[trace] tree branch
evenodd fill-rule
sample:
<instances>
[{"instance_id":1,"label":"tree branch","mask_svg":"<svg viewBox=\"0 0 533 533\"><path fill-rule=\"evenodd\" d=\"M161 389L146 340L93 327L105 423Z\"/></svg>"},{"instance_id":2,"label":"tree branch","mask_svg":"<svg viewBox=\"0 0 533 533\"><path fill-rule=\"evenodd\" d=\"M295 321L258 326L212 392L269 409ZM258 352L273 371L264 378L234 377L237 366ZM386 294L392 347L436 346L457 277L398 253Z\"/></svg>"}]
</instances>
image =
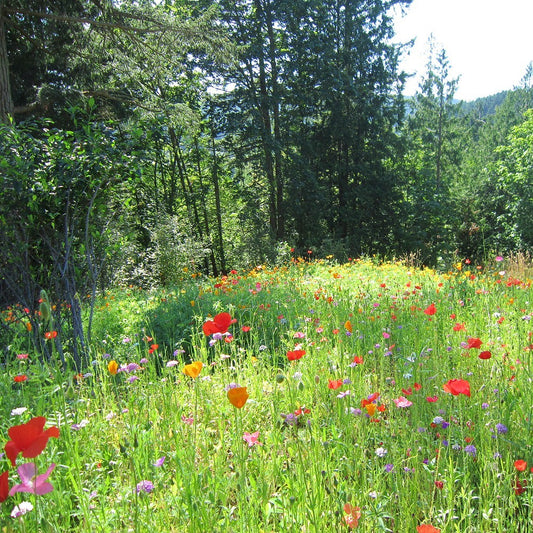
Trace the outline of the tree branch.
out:
<instances>
[{"instance_id":1,"label":"tree branch","mask_svg":"<svg viewBox=\"0 0 533 533\"><path fill-rule=\"evenodd\" d=\"M160 24L152 20L151 22L158 27L152 28L140 28L127 25L116 22L103 22L83 17L76 17L68 15L47 13L21 8L16 8L4 7L2 11L5 13L20 14L22 15L44 19L56 20L62 22L85 24L101 28L110 29L121 29L127 32L140 33L150 33L168 29L166 25Z\"/></svg>"}]
</instances>

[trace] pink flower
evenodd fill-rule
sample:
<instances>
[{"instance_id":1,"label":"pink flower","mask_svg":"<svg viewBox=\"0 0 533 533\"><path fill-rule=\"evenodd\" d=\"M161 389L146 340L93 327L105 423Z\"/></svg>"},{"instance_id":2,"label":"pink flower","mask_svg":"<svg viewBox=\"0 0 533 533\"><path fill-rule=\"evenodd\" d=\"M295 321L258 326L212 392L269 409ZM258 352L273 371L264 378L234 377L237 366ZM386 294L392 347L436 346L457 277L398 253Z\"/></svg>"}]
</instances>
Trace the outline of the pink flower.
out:
<instances>
[{"instance_id":1,"label":"pink flower","mask_svg":"<svg viewBox=\"0 0 533 533\"><path fill-rule=\"evenodd\" d=\"M403 396L401 396L398 398L393 400L398 408L406 408L411 406L412 404L413 403Z\"/></svg>"},{"instance_id":2,"label":"pink flower","mask_svg":"<svg viewBox=\"0 0 533 533\"><path fill-rule=\"evenodd\" d=\"M18 473L22 482L21 484L13 486L9 492L10 497L17 492L27 492L39 495L47 494L53 490L53 486L46 481L56 466L53 462L44 474L37 475L37 468L35 463L26 463L19 466L17 470Z\"/></svg>"},{"instance_id":3,"label":"pink flower","mask_svg":"<svg viewBox=\"0 0 533 533\"><path fill-rule=\"evenodd\" d=\"M257 431L253 433L251 433L245 432L243 436L243 440L248 443L249 447L252 447L256 445L262 445L262 443L258 441L258 438L260 433L261 432Z\"/></svg>"}]
</instances>

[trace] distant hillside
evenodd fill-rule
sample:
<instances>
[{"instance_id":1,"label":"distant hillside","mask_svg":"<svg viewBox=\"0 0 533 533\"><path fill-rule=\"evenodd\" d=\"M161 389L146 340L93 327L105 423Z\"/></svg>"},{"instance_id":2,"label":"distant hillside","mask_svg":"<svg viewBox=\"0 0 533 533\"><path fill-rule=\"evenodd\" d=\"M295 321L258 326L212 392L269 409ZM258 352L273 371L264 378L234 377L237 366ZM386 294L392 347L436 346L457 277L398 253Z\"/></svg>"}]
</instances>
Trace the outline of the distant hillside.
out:
<instances>
[{"instance_id":1,"label":"distant hillside","mask_svg":"<svg viewBox=\"0 0 533 533\"><path fill-rule=\"evenodd\" d=\"M476 99L472 101L461 101L462 107L462 111L466 114L474 113L481 118L495 113L496 108L501 105L510 91L503 91L496 94L489 96Z\"/></svg>"}]
</instances>

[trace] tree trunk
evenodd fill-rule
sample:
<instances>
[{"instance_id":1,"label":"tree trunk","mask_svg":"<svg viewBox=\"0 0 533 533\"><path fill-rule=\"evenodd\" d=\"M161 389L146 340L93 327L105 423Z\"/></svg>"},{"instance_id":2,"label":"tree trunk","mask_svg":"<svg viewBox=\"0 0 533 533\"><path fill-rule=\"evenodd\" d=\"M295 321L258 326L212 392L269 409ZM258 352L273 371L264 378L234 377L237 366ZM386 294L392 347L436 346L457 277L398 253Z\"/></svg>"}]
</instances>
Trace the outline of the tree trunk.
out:
<instances>
[{"instance_id":1,"label":"tree trunk","mask_svg":"<svg viewBox=\"0 0 533 533\"><path fill-rule=\"evenodd\" d=\"M9 64L8 59L4 20L4 0L0 0L0 121L7 124L14 112L14 107L11 92L9 74Z\"/></svg>"}]
</instances>

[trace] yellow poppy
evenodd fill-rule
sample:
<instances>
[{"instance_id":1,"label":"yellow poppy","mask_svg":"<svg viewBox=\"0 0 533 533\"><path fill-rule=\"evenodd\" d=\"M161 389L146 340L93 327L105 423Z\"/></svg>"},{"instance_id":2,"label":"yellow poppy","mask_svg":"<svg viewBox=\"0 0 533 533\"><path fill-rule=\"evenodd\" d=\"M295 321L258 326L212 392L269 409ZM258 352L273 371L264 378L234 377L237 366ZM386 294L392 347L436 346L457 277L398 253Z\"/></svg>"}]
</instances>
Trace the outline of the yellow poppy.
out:
<instances>
[{"instance_id":1,"label":"yellow poppy","mask_svg":"<svg viewBox=\"0 0 533 533\"><path fill-rule=\"evenodd\" d=\"M197 378L201 371L203 366L203 362L197 361L187 365L183 368L183 373L188 376L192 378Z\"/></svg>"},{"instance_id":2,"label":"yellow poppy","mask_svg":"<svg viewBox=\"0 0 533 533\"><path fill-rule=\"evenodd\" d=\"M116 375L118 370L118 364L115 360L111 360L108 364L108 370L111 375Z\"/></svg>"},{"instance_id":3,"label":"yellow poppy","mask_svg":"<svg viewBox=\"0 0 533 533\"><path fill-rule=\"evenodd\" d=\"M228 390L227 395L230 402L233 406L240 409L244 406L246 402L249 397L246 387L237 387Z\"/></svg>"}]
</instances>

